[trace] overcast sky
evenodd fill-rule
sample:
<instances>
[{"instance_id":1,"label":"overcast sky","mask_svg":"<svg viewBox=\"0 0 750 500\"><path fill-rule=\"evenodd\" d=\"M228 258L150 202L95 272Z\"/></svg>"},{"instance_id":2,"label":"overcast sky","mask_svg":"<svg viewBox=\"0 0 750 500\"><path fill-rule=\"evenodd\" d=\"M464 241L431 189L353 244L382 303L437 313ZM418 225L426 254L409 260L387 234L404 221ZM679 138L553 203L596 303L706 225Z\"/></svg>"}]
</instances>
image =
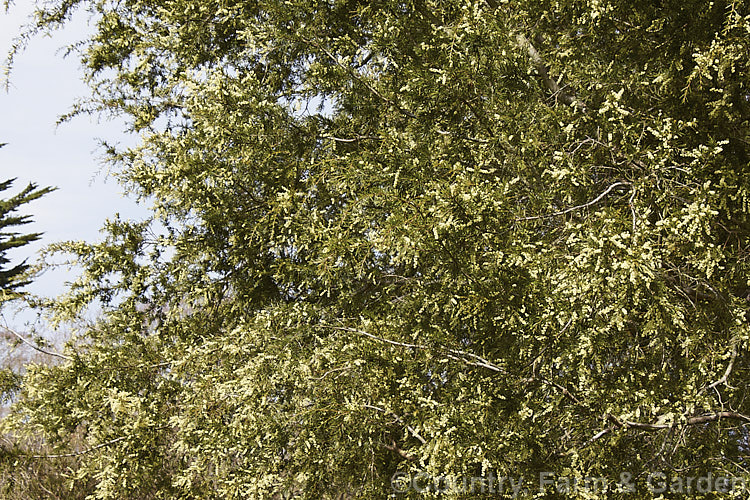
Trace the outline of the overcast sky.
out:
<instances>
[{"instance_id":1,"label":"overcast sky","mask_svg":"<svg viewBox=\"0 0 750 500\"><path fill-rule=\"evenodd\" d=\"M81 13L71 26L51 37L33 39L26 50L17 57L11 77L10 91L0 90L0 143L8 143L0 152L0 180L17 177L13 193L32 181L42 186L56 186L58 190L24 207L21 212L33 215L34 223L26 226L22 230L45 232L40 242L10 255L14 258L30 257L30 261L35 259L35 253L44 245L56 241L74 239L94 240L100 238L99 231L105 219L119 213L124 218L140 218L147 212L125 196L114 178L108 177L99 160L101 152L97 150L97 137L113 142L132 142L122 132L122 124L101 122L83 116L56 128L55 123L59 116L67 112L76 98L86 96L88 90L82 82L78 61L72 56L65 60L61 47L86 35L88 28L86 15ZM26 22L32 0L21 0L6 14L0 9L0 48L3 62L14 37ZM63 271L45 274L29 287L31 292L47 295L58 295L68 275ZM7 197L10 192L6 191L0 196Z\"/></svg>"}]
</instances>

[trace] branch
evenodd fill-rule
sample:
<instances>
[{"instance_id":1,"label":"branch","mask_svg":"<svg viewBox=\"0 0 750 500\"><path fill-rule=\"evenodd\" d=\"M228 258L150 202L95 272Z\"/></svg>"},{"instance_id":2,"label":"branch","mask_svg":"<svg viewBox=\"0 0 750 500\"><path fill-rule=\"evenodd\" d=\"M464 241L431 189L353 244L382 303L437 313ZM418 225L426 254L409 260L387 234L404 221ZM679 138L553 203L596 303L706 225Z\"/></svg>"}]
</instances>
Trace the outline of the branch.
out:
<instances>
[{"instance_id":1,"label":"branch","mask_svg":"<svg viewBox=\"0 0 750 500\"><path fill-rule=\"evenodd\" d=\"M611 191L615 188L621 186L629 186L631 183L624 181L619 181L611 185L594 199L584 204L576 206L560 211L549 214L536 216L524 217L513 219L516 221L524 221L535 220L554 217L566 214L580 209L589 207L597 203L607 195Z\"/></svg>"},{"instance_id":2,"label":"branch","mask_svg":"<svg viewBox=\"0 0 750 500\"><path fill-rule=\"evenodd\" d=\"M459 361L471 366L481 367L498 373L507 374L506 370L475 354L453 349L442 347L432 348L426 345L405 343L379 337L364 331L348 327L338 327L330 325L320 325L324 327L336 330L356 333L376 341L400 347L424 350L432 350L437 349L446 353L448 358ZM467 358L475 359L474 362Z\"/></svg>"},{"instance_id":3,"label":"branch","mask_svg":"<svg viewBox=\"0 0 750 500\"><path fill-rule=\"evenodd\" d=\"M563 396L564 395L576 404L581 405L580 400L573 395L568 389L561 385L553 381L541 378L541 381L549 385L551 385L562 392Z\"/></svg>"},{"instance_id":4,"label":"branch","mask_svg":"<svg viewBox=\"0 0 750 500\"><path fill-rule=\"evenodd\" d=\"M523 367L523 371L529 367L534 365L537 361L546 351L550 346L552 344L548 342L535 357ZM555 337L558 338L567 330L572 323L573 319L573 314L569 319L560 331ZM535 371L535 368L532 368L532 375Z\"/></svg>"},{"instance_id":5,"label":"branch","mask_svg":"<svg viewBox=\"0 0 750 500\"><path fill-rule=\"evenodd\" d=\"M417 459L410 455L403 450L396 444L395 440L392 440L392 444L390 445L383 443L383 447L390 451L397 453L401 457L409 461L414 461Z\"/></svg>"},{"instance_id":6,"label":"branch","mask_svg":"<svg viewBox=\"0 0 750 500\"><path fill-rule=\"evenodd\" d=\"M91 452L111 445L123 440L127 439L127 436L122 436L84 450L79 452L75 452L63 454L49 455L24 455L29 458L40 459L49 459L62 458L75 457L83 455Z\"/></svg>"},{"instance_id":7,"label":"branch","mask_svg":"<svg viewBox=\"0 0 750 500\"><path fill-rule=\"evenodd\" d=\"M585 448L597 440L611 432L613 428L611 427L607 427L596 434L585 443L582 445L581 449Z\"/></svg>"},{"instance_id":8,"label":"branch","mask_svg":"<svg viewBox=\"0 0 750 500\"><path fill-rule=\"evenodd\" d=\"M419 344L414 344L404 343L387 339L381 338L364 331L351 328L347 327L340 327L324 325L325 327L336 330L342 331L346 331L356 333L367 337L377 341L401 347L417 349L428 349L430 347Z\"/></svg>"},{"instance_id":9,"label":"branch","mask_svg":"<svg viewBox=\"0 0 750 500\"><path fill-rule=\"evenodd\" d=\"M480 139L475 137L465 136L452 132L440 129L439 128L436 132L441 135L458 137L458 138L481 144L489 144L490 141L484 139Z\"/></svg>"},{"instance_id":10,"label":"branch","mask_svg":"<svg viewBox=\"0 0 750 500\"><path fill-rule=\"evenodd\" d=\"M319 381L323 379L330 374L338 371L342 371L351 369L351 367L347 366L331 369L325 372L322 376L318 377L310 377L311 380Z\"/></svg>"},{"instance_id":11,"label":"branch","mask_svg":"<svg viewBox=\"0 0 750 500\"><path fill-rule=\"evenodd\" d=\"M506 371L494 364L475 354L457 350L449 349L443 347L447 352L447 358L462 362L467 365L483 368L496 372L496 373L507 374ZM478 360L475 363L461 356L467 356Z\"/></svg>"},{"instance_id":12,"label":"branch","mask_svg":"<svg viewBox=\"0 0 750 500\"><path fill-rule=\"evenodd\" d=\"M713 389L722 384L726 383L733 369L737 356L737 351L736 347L733 347L731 357L727 367L722 377L714 382L704 387L699 391L699 395L707 390Z\"/></svg>"},{"instance_id":13,"label":"branch","mask_svg":"<svg viewBox=\"0 0 750 500\"><path fill-rule=\"evenodd\" d=\"M335 64L344 70L350 73L352 77L366 87L369 91L380 99L394 107L401 113L410 118L417 118L416 114L404 109L395 102L382 94L364 79L355 74L350 68L342 64L332 53L315 41L301 38L302 41L315 47L321 51Z\"/></svg>"},{"instance_id":14,"label":"branch","mask_svg":"<svg viewBox=\"0 0 750 500\"><path fill-rule=\"evenodd\" d=\"M358 142L364 140L383 140L383 138L379 136L359 136L352 138L341 138L330 135L320 136L324 139L328 139L332 140L336 142L347 143L351 143Z\"/></svg>"},{"instance_id":15,"label":"branch","mask_svg":"<svg viewBox=\"0 0 750 500\"><path fill-rule=\"evenodd\" d=\"M553 95L558 101L569 106L574 106L581 111L585 111L586 107L584 103L576 99L571 95L563 91L555 80L549 76L547 67L537 50L525 36L520 33L516 35L516 40L521 47L525 49L540 76L541 76L545 86Z\"/></svg>"},{"instance_id":16,"label":"branch","mask_svg":"<svg viewBox=\"0 0 750 500\"><path fill-rule=\"evenodd\" d=\"M718 411L710 414L688 418L684 424L690 426L713 422L723 419L741 420L750 423L750 416L745 415L737 412L725 411ZM608 414L606 418L619 427L626 429L633 428L648 431L656 431L673 428L679 426L682 422L674 422L670 424L657 424L627 421L620 421L617 417Z\"/></svg>"},{"instance_id":17,"label":"branch","mask_svg":"<svg viewBox=\"0 0 750 500\"><path fill-rule=\"evenodd\" d=\"M370 405L363 405L364 408L370 409L392 415L398 422L398 423L402 425L423 445L427 444L426 440L413 428L407 424L397 415L391 411L376 406Z\"/></svg>"},{"instance_id":18,"label":"branch","mask_svg":"<svg viewBox=\"0 0 750 500\"><path fill-rule=\"evenodd\" d=\"M627 421L623 422L612 415L608 414L605 417L617 427L625 429L633 428L651 432L668 429L672 429L678 425L678 423L668 424L655 424ZM687 419L686 425L697 425L717 421L723 418L728 419L743 420L750 423L750 417L736 412L717 412L712 414L694 417ZM582 445L580 449L586 448L594 442L613 431L614 427L610 426L598 432Z\"/></svg>"},{"instance_id":19,"label":"branch","mask_svg":"<svg viewBox=\"0 0 750 500\"><path fill-rule=\"evenodd\" d=\"M10 328L6 325L7 326L3 326L6 332L11 334L17 338L22 342L28 346L41 353L51 356L56 357L69 361L73 361L73 358L53 351L48 351L30 342L26 339L19 333Z\"/></svg>"}]
</instances>

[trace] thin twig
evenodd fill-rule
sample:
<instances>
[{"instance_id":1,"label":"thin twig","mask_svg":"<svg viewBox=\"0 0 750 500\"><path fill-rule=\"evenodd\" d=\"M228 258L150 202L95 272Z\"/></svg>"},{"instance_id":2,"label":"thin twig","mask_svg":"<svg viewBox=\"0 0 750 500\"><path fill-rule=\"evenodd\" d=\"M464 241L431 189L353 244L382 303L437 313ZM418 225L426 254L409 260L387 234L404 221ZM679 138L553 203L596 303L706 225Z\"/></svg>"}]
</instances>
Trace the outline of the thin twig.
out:
<instances>
[{"instance_id":1,"label":"thin twig","mask_svg":"<svg viewBox=\"0 0 750 500\"><path fill-rule=\"evenodd\" d=\"M324 325L325 327L336 330L342 331L346 331L359 334L377 341L397 346L406 348L427 350L430 347L423 345L419 344L415 344L405 343L379 337L364 331L348 327L341 327L326 325Z\"/></svg>"},{"instance_id":2,"label":"thin twig","mask_svg":"<svg viewBox=\"0 0 750 500\"><path fill-rule=\"evenodd\" d=\"M573 402L576 404L581 405L580 400L567 389L563 386L553 381L542 378L541 381L556 388L557 389Z\"/></svg>"},{"instance_id":3,"label":"thin twig","mask_svg":"<svg viewBox=\"0 0 750 500\"><path fill-rule=\"evenodd\" d=\"M364 140L383 140L383 138L379 136L359 136L352 138L341 138L330 135L325 135L321 137L324 139L329 139L335 141L335 142L348 143L358 142Z\"/></svg>"},{"instance_id":4,"label":"thin twig","mask_svg":"<svg viewBox=\"0 0 750 500\"><path fill-rule=\"evenodd\" d=\"M636 194L636 190L632 190L632 192L628 202L632 215L632 232L633 238L635 238L636 230L637 216L633 202Z\"/></svg>"},{"instance_id":5,"label":"thin twig","mask_svg":"<svg viewBox=\"0 0 750 500\"><path fill-rule=\"evenodd\" d=\"M395 102L382 94L365 80L354 73L352 69L342 64L337 57L335 57L332 53L315 41L302 38L303 41L319 49L334 63L341 68L350 73L353 78L362 84L373 94L385 102L395 107L401 113L411 118L417 118L416 114L404 109Z\"/></svg>"},{"instance_id":6,"label":"thin twig","mask_svg":"<svg viewBox=\"0 0 750 500\"><path fill-rule=\"evenodd\" d=\"M351 367L347 366L331 369L325 372L322 376L318 377L310 377L310 380L313 380L318 381L323 379L330 374L336 372L351 369Z\"/></svg>"},{"instance_id":7,"label":"thin twig","mask_svg":"<svg viewBox=\"0 0 750 500\"><path fill-rule=\"evenodd\" d=\"M63 458L75 457L83 455L91 452L111 445L128 438L128 436L122 436L84 450L79 452L75 452L63 454L49 455L36 455L28 456L29 458L40 459L44 458L48 459Z\"/></svg>"},{"instance_id":8,"label":"thin twig","mask_svg":"<svg viewBox=\"0 0 750 500\"><path fill-rule=\"evenodd\" d=\"M481 144L489 144L490 141L473 137L468 136L464 136L456 133L440 129L438 129L437 132L438 134L442 135L458 137L458 138Z\"/></svg>"},{"instance_id":9,"label":"thin twig","mask_svg":"<svg viewBox=\"0 0 750 500\"><path fill-rule=\"evenodd\" d=\"M551 344L549 341L541 350L535 357L524 366L522 370L524 370L535 364L540 357L547 351ZM560 331L556 336L558 338L567 330L572 323L573 319L573 314L569 319ZM532 375L535 371L535 369L532 369Z\"/></svg>"}]
</instances>

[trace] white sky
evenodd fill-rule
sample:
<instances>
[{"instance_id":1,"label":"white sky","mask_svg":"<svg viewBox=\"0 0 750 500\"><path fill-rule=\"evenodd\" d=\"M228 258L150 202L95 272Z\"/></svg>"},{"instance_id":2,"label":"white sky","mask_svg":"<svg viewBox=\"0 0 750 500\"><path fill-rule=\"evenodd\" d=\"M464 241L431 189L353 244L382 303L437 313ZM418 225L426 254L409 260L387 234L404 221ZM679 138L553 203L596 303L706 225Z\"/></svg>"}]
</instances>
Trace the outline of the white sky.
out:
<instances>
[{"instance_id":1,"label":"white sky","mask_svg":"<svg viewBox=\"0 0 750 500\"><path fill-rule=\"evenodd\" d=\"M147 212L125 196L114 178L108 178L99 161L101 155L97 148L97 137L112 142L132 142L122 132L122 124L99 123L83 116L56 128L55 123L58 117L67 112L76 98L87 96L87 87L80 81L81 74L78 61L72 56L65 60L61 48L70 42L80 39L88 29L86 13L81 13L71 26L51 37L33 39L26 50L17 57L12 73L10 91L0 90L0 143L8 143L0 152L0 180L18 177L13 189L0 194L4 198L31 182L58 187L56 191L22 208L22 213L32 215L35 223L20 227L23 232L45 232L41 241L10 254L12 258L35 260L35 254L43 245L62 240L94 240L100 237L98 232L106 218L118 213L124 218L142 218ZM31 10L32 0L21 0L5 15L0 4L0 61L4 61L13 39ZM28 290L41 295L56 295L63 291L64 282L69 278L63 270L42 275Z\"/></svg>"}]
</instances>

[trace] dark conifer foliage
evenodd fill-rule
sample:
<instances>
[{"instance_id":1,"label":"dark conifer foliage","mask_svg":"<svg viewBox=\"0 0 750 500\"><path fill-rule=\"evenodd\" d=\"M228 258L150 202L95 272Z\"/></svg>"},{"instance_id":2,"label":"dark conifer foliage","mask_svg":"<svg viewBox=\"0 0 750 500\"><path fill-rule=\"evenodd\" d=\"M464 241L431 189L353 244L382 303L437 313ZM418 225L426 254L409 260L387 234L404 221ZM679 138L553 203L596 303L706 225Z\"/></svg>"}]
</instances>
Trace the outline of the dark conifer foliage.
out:
<instances>
[{"instance_id":1,"label":"dark conifer foliage","mask_svg":"<svg viewBox=\"0 0 750 500\"><path fill-rule=\"evenodd\" d=\"M24 246L41 238L41 233L24 233L13 230L32 221L31 215L19 215L19 209L30 202L37 199L53 190L49 187L39 188L35 183L30 183L20 192L5 198L0 198L0 290L7 292L16 291L30 282L28 274L29 266L26 259L19 263L14 263L8 255L8 250ZM15 178L0 182L0 197L12 188Z\"/></svg>"}]
</instances>

